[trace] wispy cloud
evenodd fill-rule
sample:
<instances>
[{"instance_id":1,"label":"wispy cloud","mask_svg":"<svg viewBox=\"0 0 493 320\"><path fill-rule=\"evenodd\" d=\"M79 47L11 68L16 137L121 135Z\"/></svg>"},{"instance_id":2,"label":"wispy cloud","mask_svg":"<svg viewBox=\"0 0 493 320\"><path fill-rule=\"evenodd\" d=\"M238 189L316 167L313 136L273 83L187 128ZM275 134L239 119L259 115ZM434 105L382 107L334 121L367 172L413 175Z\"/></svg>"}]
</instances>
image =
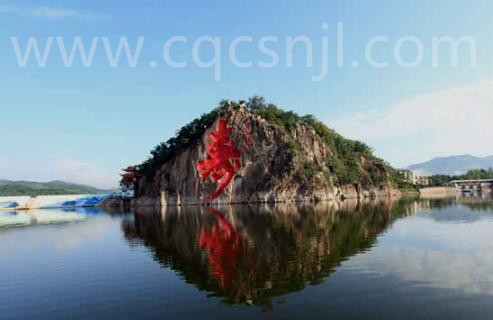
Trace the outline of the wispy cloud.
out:
<instances>
[{"instance_id":1,"label":"wispy cloud","mask_svg":"<svg viewBox=\"0 0 493 320\"><path fill-rule=\"evenodd\" d=\"M379 155L397 165L402 166L417 162L428 160L433 157L469 153L479 155L493 155L491 121L493 117L493 79L466 86L457 86L438 92L420 95L400 102L378 111L366 111L356 112L334 121L328 121L330 125L344 135L365 141L375 148Z\"/></svg>"},{"instance_id":2,"label":"wispy cloud","mask_svg":"<svg viewBox=\"0 0 493 320\"><path fill-rule=\"evenodd\" d=\"M113 188L117 185L118 175L115 171L113 174L104 170L98 166L86 162L68 158L60 158L53 162L52 172L53 176L56 180L62 180L80 183L103 188Z\"/></svg>"},{"instance_id":3,"label":"wispy cloud","mask_svg":"<svg viewBox=\"0 0 493 320\"><path fill-rule=\"evenodd\" d=\"M21 7L14 5L0 5L0 13L5 14L13 14L42 19L47 19L58 20L74 18L78 19L99 20L105 20L111 18L111 16L104 14L85 13L81 12L71 9L59 8L55 8L46 6L28 7Z\"/></svg>"}]
</instances>

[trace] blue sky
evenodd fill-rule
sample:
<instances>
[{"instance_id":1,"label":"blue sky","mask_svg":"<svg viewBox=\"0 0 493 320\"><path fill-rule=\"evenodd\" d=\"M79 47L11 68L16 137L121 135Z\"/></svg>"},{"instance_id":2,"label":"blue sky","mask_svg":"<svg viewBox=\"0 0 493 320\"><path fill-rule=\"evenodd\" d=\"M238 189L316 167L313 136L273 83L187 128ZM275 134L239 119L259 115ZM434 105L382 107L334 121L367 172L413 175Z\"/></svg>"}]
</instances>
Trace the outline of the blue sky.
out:
<instances>
[{"instance_id":1,"label":"blue sky","mask_svg":"<svg viewBox=\"0 0 493 320\"><path fill-rule=\"evenodd\" d=\"M107 187L114 184L120 167L145 160L153 146L167 139L184 124L213 107L223 98L242 99L258 94L283 107L304 114L311 113L345 135L365 141L383 158L399 167L438 156L468 153L480 155L493 154L488 120L493 116L492 93L493 25L493 3L487 0L474 2L453 0L441 1L236 1L17 1L0 0L0 151L0 178L40 180L61 179ZM107 37L115 48L121 36L127 37L131 50L135 49L139 37L145 37L137 66L131 69L123 56L117 68L110 68L101 40L96 48L92 67L84 68L77 52L72 68L65 68L55 39L44 68L38 68L32 54L25 68L19 67L11 39L17 36L21 51L25 50L29 37L36 37L42 51L47 38L60 36L69 50L75 37L81 37L88 52L93 37ZM192 43L201 36L221 37L221 81L214 81L214 68L198 68L192 61ZM432 36L471 37L477 45L477 66L471 67L468 45L458 47L458 68L450 67L450 49L445 46L439 52L440 66L432 67ZM424 61L415 68L402 68L393 57L394 45L403 36L415 36L423 43ZM306 48L298 44L293 51L293 68L286 67L286 39L288 37L306 36L313 42L313 68L306 67ZM275 68L259 68L255 62L270 60L257 46L258 40L265 36L277 36L279 41L268 46L281 57ZM237 46L238 60L253 60L253 68L240 69L228 60L228 45L238 36L252 36L253 44L243 43ZM176 69L166 65L162 56L163 46L172 36L186 36L187 42L174 45L170 55L177 61L187 60L187 68ZM375 69L365 62L365 44L374 36L387 36L390 42L374 45L373 58L377 61L389 60L388 68ZM329 67L327 77L316 83L310 79L321 71L322 39L328 36L329 50ZM337 68L337 22L344 23L344 68ZM416 48L410 43L401 46L402 59L410 61L416 57ZM212 45L201 46L200 55L204 61L213 58ZM473 138L460 134L458 128L483 132ZM150 68L150 61L157 61L157 68ZM360 62L357 68L351 67L354 60ZM321 29L323 22L328 24L328 30Z\"/></svg>"}]
</instances>

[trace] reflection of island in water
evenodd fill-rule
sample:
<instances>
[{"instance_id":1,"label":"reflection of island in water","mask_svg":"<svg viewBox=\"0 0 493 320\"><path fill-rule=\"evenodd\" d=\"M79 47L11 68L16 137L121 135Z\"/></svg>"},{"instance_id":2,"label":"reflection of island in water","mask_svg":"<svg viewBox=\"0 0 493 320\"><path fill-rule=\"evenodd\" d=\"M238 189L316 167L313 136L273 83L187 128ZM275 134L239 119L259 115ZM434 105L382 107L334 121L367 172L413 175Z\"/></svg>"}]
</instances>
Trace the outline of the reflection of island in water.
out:
<instances>
[{"instance_id":1,"label":"reflection of island in water","mask_svg":"<svg viewBox=\"0 0 493 320\"><path fill-rule=\"evenodd\" d=\"M160 214L145 212L135 214L134 220L125 220L122 226L126 238L152 249L156 260L181 274L184 280L225 299L227 303L244 303L270 307L272 297L303 289L308 284L318 284L331 274L340 263L357 253L369 249L375 242L377 236L382 232L398 217L404 216L415 210L402 201L392 203L360 204L346 202L342 208L331 207L328 203L321 203L311 207L279 206L270 208L265 206L244 206L226 207L219 210L196 207L169 208Z\"/></svg>"}]
</instances>

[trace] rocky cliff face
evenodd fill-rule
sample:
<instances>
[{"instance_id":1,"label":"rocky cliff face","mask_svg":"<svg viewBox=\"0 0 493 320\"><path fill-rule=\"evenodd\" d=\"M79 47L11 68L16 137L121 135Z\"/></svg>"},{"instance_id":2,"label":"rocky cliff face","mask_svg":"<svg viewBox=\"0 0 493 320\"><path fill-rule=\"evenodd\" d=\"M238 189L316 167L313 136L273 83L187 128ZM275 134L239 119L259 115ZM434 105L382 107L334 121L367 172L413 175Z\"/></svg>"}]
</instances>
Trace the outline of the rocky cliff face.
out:
<instances>
[{"instance_id":1,"label":"rocky cliff face","mask_svg":"<svg viewBox=\"0 0 493 320\"><path fill-rule=\"evenodd\" d=\"M359 156L357 160L358 170L372 173L363 176L354 183L341 185L329 161L335 156L335 151L330 148L312 128L297 123L289 130L270 122L243 107L227 108L223 116L233 130L232 139L242 151L241 166L233 180L226 190L214 203L240 203L336 200L346 198L356 198L393 195L398 192L392 186L385 166L382 161L374 157ZM192 204L200 204L205 196L215 190L216 184L208 180L204 181L200 180L195 164L206 157L205 147L208 143L208 133L215 128L211 124L203 136L190 143L188 147L141 178L137 188L135 204L142 206L150 205L157 206ZM244 141L243 130L245 122L251 127L248 145ZM373 181L374 176L378 176L378 184Z\"/></svg>"}]
</instances>

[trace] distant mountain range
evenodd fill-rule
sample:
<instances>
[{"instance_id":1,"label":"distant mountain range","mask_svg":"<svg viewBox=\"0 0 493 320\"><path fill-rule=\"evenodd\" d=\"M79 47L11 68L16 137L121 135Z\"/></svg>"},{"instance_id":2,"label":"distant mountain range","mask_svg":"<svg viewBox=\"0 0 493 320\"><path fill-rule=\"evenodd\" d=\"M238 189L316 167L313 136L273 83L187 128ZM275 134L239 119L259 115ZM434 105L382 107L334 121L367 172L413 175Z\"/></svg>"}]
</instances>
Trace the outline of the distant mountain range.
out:
<instances>
[{"instance_id":1,"label":"distant mountain range","mask_svg":"<svg viewBox=\"0 0 493 320\"><path fill-rule=\"evenodd\" d=\"M107 192L106 190L102 190L94 187L61 181L42 182L20 181L0 180L0 196L20 196L27 195L31 196L44 195L53 195L76 194L98 194Z\"/></svg>"},{"instance_id":2,"label":"distant mountain range","mask_svg":"<svg viewBox=\"0 0 493 320\"><path fill-rule=\"evenodd\" d=\"M438 157L426 162L411 165L407 168L416 173L426 175L438 174L455 175L461 175L467 173L467 171L474 169L486 169L493 168L493 156L483 157L478 157L465 154L467 155L463 155L444 157Z\"/></svg>"}]
</instances>

